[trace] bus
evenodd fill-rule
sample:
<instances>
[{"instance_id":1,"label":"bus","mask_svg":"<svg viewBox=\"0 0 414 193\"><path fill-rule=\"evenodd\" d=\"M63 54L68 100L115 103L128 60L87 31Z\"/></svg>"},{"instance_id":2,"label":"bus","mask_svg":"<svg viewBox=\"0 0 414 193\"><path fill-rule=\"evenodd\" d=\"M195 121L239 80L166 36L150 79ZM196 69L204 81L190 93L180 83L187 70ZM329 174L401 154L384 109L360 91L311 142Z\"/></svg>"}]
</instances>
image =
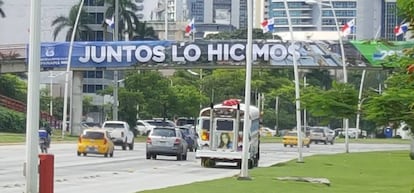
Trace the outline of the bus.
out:
<instances>
[{"instance_id":1,"label":"bus","mask_svg":"<svg viewBox=\"0 0 414 193\"><path fill-rule=\"evenodd\" d=\"M249 119L244 121L244 113L246 109L246 105L242 103L237 99L224 100L221 104L212 105L211 103L210 107L201 110L197 119L196 129L198 136L198 145L199 149L196 152L196 157L201 159L201 167L214 167L217 162L228 162L237 163L237 167L240 168L242 160L243 136L243 124L247 123L249 125L248 136L249 140L248 167L250 168L257 167L260 155L260 135L259 131L260 125L260 113L258 108L254 106L250 106L249 111Z\"/></svg>"}]
</instances>

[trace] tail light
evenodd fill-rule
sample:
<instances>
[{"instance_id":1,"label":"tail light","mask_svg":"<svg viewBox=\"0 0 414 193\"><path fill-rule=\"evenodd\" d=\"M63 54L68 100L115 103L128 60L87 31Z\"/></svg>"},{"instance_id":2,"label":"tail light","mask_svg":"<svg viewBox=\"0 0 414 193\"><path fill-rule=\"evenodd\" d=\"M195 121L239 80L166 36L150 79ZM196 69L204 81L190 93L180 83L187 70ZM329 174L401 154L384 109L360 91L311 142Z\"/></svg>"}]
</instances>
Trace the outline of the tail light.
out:
<instances>
[{"instance_id":1,"label":"tail light","mask_svg":"<svg viewBox=\"0 0 414 193\"><path fill-rule=\"evenodd\" d=\"M181 143L181 140L177 138L174 143L176 145Z\"/></svg>"},{"instance_id":2,"label":"tail light","mask_svg":"<svg viewBox=\"0 0 414 193\"><path fill-rule=\"evenodd\" d=\"M210 140L209 139L209 133L206 131L202 131L201 139L204 141Z\"/></svg>"},{"instance_id":3,"label":"tail light","mask_svg":"<svg viewBox=\"0 0 414 193\"><path fill-rule=\"evenodd\" d=\"M104 145L107 144L107 140L108 139L104 138Z\"/></svg>"},{"instance_id":4,"label":"tail light","mask_svg":"<svg viewBox=\"0 0 414 193\"><path fill-rule=\"evenodd\" d=\"M148 144L152 144L152 141L150 137L147 137L146 142Z\"/></svg>"},{"instance_id":5,"label":"tail light","mask_svg":"<svg viewBox=\"0 0 414 193\"><path fill-rule=\"evenodd\" d=\"M121 132L121 137L124 137L124 132Z\"/></svg>"}]
</instances>

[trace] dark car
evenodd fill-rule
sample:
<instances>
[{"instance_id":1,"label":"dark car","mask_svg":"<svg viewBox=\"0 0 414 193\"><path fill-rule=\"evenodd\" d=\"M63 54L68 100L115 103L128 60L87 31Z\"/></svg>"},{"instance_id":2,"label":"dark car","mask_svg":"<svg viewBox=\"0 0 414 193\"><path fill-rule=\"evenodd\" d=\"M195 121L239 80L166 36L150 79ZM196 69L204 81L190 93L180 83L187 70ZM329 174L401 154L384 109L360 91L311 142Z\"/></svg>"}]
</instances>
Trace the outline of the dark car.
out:
<instances>
[{"instance_id":1,"label":"dark car","mask_svg":"<svg viewBox=\"0 0 414 193\"><path fill-rule=\"evenodd\" d=\"M181 131L183 135L183 136L186 141L188 145L188 149L191 153L192 152L197 150L197 135L194 129L195 128L190 125L186 125L178 127Z\"/></svg>"}]
</instances>

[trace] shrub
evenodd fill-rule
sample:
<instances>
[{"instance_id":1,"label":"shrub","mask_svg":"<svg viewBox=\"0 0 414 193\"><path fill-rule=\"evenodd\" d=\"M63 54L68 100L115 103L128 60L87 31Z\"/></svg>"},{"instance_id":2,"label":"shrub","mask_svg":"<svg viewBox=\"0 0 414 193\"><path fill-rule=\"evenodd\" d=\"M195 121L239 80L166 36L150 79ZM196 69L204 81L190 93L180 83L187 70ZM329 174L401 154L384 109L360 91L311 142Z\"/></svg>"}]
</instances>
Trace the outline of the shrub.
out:
<instances>
[{"instance_id":1,"label":"shrub","mask_svg":"<svg viewBox=\"0 0 414 193\"><path fill-rule=\"evenodd\" d=\"M26 129L25 128L26 119L24 113L17 112L7 109L3 107L0 107L0 132L6 132L21 133L25 133Z\"/></svg>"}]
</instances>

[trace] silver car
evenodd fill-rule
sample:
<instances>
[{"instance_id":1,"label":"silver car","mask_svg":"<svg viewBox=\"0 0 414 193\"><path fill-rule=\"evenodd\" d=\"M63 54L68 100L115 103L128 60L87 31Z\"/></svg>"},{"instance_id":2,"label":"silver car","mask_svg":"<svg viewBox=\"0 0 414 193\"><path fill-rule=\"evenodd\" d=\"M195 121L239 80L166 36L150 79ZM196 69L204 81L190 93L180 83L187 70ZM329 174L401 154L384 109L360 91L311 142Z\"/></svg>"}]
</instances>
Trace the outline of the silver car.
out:
<instances>
[{"instance_id":1,"label":"silver car","mask_svg":"<svg viewBox=\"0 0 414 193\"><path fill-rule=\"evenodd\" d=\"M177 160L187 160L187 151L188 145L180 129L173 127L154 127L150 132L147 138L146 145L146 159L156 159L157 155L170 156L176 156Z\"/></svg>"},{"instance_id":2,"label":"silver car","mask_svg":"<svg viewBox=\"0 0 414 193\"><path fill-rule=\"evenodd\" d=\"M314 142L316 144L319 142L321 142L325 144L330 143L330 144L334 144L335 136L335 132L327 127L310 127L310 132L309 139L310 137L310 142Z\"/></svg>"}]
</instances>

